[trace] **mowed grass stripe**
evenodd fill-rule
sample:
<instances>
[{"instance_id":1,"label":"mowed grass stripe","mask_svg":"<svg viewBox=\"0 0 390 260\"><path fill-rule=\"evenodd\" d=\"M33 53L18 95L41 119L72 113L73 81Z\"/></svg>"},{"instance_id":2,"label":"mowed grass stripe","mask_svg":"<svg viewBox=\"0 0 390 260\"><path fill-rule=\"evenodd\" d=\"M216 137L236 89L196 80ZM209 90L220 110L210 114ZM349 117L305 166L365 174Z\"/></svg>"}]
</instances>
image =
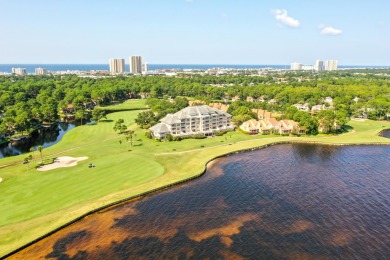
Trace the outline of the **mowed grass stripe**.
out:
<instances>
[{"instance_id":1,"label":"mowed grass stripe","mask_svg":"<svg viewBox=\"0 0 390 260\"><path fill-rule=\"evenodd\" d=\"M82 202L107 195L114 192L136 186L154 179L163 174L164 169L160 164L138 155L133 155L129 152L124 154L108 156L93 162L96 166L95 168L88 168L88 160L80 163L76 166L71 168L62 168L45 172L35 172L23 178L14 178L4 183L1 188L3 192L0 200L2 212L7 212L9 213L0 215L0 226L36 217ZM23 186L23 190L19 191L21 186Z\"/></svg>"}]
</instances>

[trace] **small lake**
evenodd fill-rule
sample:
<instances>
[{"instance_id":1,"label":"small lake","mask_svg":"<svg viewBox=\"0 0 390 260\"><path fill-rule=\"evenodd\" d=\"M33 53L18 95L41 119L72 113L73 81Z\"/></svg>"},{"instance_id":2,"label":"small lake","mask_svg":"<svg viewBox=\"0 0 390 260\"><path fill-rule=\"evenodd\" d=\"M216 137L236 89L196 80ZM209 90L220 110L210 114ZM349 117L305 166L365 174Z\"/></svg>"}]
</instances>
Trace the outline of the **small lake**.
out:
<instances>
[{"instance_id":1,"label":"small lake","mask_svg":"<svg viewBox=\"0 0 390 260\"><path fill-rule=\"evenodd\" d=\"M285 144L217 159L209 168L205 175L193 181L99 212L81 220L23 250L11 258L22 259L186 259L390 259L390 146L328 146L301 144Z\"/></svg>"},{"instance_id":2,"label":"small lake","mask_svg":"<svg viewBox=\"0 0 390 260\"><path fill-rule=\"evenodd\" d=\"M40 144L45 148L49 147L59 142L66 133L77 126L79 124L71 123L58 123L56 127L48 129L44 128L34 132L32 138L24 142L20 142L14 145L10 143L0 145L0 158L11 156L19 155L23 153L28 153L31 147L35 147L35 151Z\"/></svg>"}]
</instances>

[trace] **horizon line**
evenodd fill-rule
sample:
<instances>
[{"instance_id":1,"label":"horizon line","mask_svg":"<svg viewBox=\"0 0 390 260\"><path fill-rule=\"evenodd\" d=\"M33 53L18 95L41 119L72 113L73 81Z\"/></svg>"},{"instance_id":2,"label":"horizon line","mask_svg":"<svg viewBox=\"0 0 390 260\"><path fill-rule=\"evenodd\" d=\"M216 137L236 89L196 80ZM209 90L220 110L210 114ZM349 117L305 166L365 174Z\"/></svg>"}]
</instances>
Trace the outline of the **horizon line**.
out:
<instances>
[{"instance_id":1,"label":"horizon line","mask_svg":"<svg viewBox=\"0 0 390 260\"><path fill-rule=\"evenodd\" d=\"M255 64L233 63L146 63L149 65L218 65L239 66L255 66L259 65L263 66L267 65L278 66L290 66L291 64L292 63L280 64L275 64L267 63L259 64L261 63ZM0 65L110 65L107 63L0 63ZM389 65L377 64L374 65L370 64L340 64L337 66L371 66L369 67L375 66L390 67L390 63ZM126 65L130 65L129 63L125 63ZM304 64L306 63L301 63Z\"/></svg>"}]
</instances>

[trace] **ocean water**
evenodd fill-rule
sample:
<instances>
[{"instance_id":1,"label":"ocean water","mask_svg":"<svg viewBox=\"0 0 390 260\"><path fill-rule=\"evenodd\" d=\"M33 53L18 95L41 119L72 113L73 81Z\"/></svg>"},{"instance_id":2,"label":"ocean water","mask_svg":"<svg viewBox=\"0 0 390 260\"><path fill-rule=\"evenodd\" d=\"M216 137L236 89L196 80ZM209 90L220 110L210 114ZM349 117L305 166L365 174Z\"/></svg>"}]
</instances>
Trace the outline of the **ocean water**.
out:
<instances>
[{"instance_id":1,"label":"ocean water","mask_svg":"<svg viewBox=\"0 0 390 260\"><path fill-rule=\"evenodd\" d=\"M50 71L80 71L103 70L109 70L109 64L0 64L0 73L2 72L11 73L13 67L18 68L16 67L26 68L28 73L35 73L35 68L41 67L46 69ZM291 65L251 65L217 64L148 64L148 70L181 69L198 69L202 70L214 68L242 69L260 69L264 68L281 69L289 69ZM390 66L359 66L348 65L344 66L339 66L339 68L390 68ZM129 66L130 65L126 64L126 71L129 71Z\"/></svg>"},{"instance_id":2,"label":"ocean water","mask_svg":"<svg viewBox=\"0 0 390 260\"><path fill-rule=\"evenodd\" d=\"M14 255L11 259L217 259L390 259L390 174L390 146L345 146L341 147L300 144L285 144L218 159L210 166L205 175L197 179L91 215L57 232Z\"/></svg>"}]
</instances>

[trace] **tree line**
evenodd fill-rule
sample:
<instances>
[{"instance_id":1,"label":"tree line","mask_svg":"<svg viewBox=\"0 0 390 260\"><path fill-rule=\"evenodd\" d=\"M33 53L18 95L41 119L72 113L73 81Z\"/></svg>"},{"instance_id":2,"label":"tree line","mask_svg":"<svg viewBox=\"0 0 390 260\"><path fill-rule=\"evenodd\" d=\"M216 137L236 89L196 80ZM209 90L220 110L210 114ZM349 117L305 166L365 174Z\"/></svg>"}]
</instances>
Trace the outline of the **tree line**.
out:
<instances>
[{"instance_id":1,"label":"tree line","mask_svg":"<svg viewBox=\"0 0 390 260\"><path fill-rule=\"evenodd\" d=\"M70 103L73 107L73 113L78 120L94 116L102 118L102 114L93 113L95 106L102 106L131 98L143 96L159 99L164 98L191 97L207 101L225 101L235 97L245 100L249 96L255 99L262 97L266 102L256 102L255 106L262 109L284 113L295 103L307 103L311 106L324 103L324 98L328 96L332 97L335 111L345 111L348 116L364 116L374 119L385 119L390 113L390 81L388 76L371 74L359 75L349 72L316 74L294 73L290 72L285 74L271 73L265 76L250 76L242 74L238 75L207 76L180 74L176 77L157 76L137 77L127 77L123 76L100 78L85 78L74 75L58 76L20 76L0 77L0 135L4 137L17 133L27 133L43 122L55 122L59 117L60 112L66 109ZM159 117L166 113L175 111L183 106L171 107L167 103L157 104L165 107ZM272 99L277 102L271 103L267 102Z\"/></svg>"}]
</instances>

